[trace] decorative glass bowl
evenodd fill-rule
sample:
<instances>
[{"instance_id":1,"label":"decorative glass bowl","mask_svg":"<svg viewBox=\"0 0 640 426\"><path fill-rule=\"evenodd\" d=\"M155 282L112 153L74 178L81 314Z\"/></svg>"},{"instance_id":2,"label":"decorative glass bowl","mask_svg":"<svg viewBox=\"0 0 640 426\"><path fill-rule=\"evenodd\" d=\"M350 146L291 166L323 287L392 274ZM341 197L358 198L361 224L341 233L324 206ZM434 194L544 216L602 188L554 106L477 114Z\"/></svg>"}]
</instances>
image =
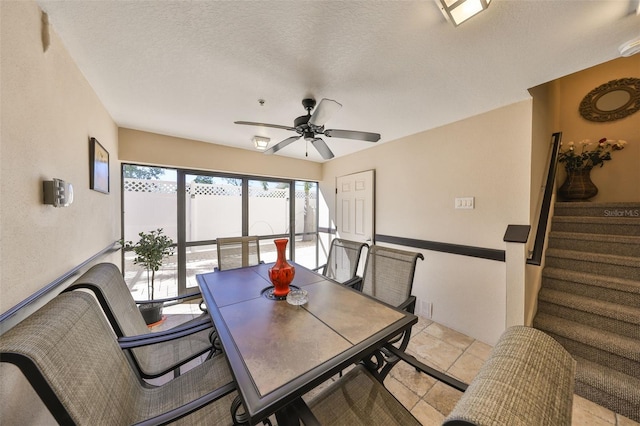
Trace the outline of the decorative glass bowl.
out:
<instances>
[{"instance_id":1,"label":"decorative glass bowl","mask_svg":"<svg viewBox=\"0 0 640 426\"><path fill-rule=\"evenodd\" d=\"M301 289L297 289L291 288L290 292L287 294L286 299L289 304L294 305L305 305L308 301L308 295L306 290Z\"/></svg>"}]
</instances>

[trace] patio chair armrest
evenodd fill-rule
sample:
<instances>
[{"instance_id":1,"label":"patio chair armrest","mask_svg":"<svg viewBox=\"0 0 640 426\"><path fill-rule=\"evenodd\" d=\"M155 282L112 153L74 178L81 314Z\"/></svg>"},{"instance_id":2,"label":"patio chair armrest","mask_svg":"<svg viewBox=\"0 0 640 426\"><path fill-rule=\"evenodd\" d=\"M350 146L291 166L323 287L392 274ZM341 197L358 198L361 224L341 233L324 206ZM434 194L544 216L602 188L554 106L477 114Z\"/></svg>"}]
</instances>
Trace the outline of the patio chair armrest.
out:
<instances>
[{"instance_id":1,"label":"patio chair armrest","mask_svg":"<svg viewBox=\"0 0 640 426\"><path fill-rule=\"evenodd\" d=\"M343 283L342 284L346 286L355 289L353 290L361 291L363 282L362 277L356 276L348 280Z\"/></svg>"},{"instance_id":2,"label":"patio chair armrest","mask_svg":"<svg viewBox=\"0 0 640 426\"><path fill-rule=\"evenodd\" d=\"M416 298L415 296L411 295L407 300L398 306L398 308L407 311L407 312L414 313L415 310Z\"/></svg>"},{"instance_id":3,"label":"patio chair armrest","mask_svg":"<svg viewBox=\"0 0 640 426\"><path fill-rule=\"evenodd\" d=\"M127 349L169 341L196 333L214 327L210 319L205 319L189 327L177 327L170 330L156 332L133 336L127 336L118 338L118 343L122 349Z\"/></svg>"},{"instance_id":4,"label":"patio chair armrest","mask_svg":"<svg viewBox=\"0 0 640 426\"><path fill-rule=\"evenodd\" d=\"M135 426L141 426L164 425L172 422L190 414L219 399L229 394L235 390L236 386L234 382L231 382L216 389L184 405L152 418L136 423Z\"/></svg>"}]
</instances>

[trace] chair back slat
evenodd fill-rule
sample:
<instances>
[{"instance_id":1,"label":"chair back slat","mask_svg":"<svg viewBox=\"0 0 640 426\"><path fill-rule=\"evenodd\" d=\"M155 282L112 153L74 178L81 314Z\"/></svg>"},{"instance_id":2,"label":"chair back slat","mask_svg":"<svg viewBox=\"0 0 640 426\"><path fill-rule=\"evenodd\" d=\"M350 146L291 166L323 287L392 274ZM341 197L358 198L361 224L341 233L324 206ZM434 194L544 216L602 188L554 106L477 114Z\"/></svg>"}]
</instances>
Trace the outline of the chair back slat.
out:
<instances>
[{"instance_id":1,"label":"chair back slat","mask_svg":"<svg viewBox=\"0 0 640 426\"><path fill-rule=\"evenodd\" d=\"M218 270L225 270L257 265L261 263L260 258L260 253L259 240L257 236L247 236L243 237L239 237L217 238L217 244Z\"/></svg>"},{"instance_id":2,"label":"chair back slat","mask_svg":"<svg viewBox=\"0 0 640 426\"><path fill-rule=\"evenodd\" d=\"M111 263L100 263L91 268L68 287L67 291L82 289L89 289L93 291L114 329L118 337L138 335L148 333L148 328L118 267Z\"/></svg>"},{"instance_id":3,"label":"chair back slat","mask_svg":"<svg viewBox=\"0 0 640 426\"><path fill-rule=\"evenodd\" d=\"M109 263L100 263L92 267L84 274L70 285L65 291L89 291L95 295L112 327L117 337L129 337L145 335L150 332L148 327L134 300L120 271L116 265ZM208 338L209 331L204 330L182 338L158 344L137 347L128 349L132 356L131 360L141 376L150 378L159 376L210 349L211 343Z\"/></svg>"},{"instance_id":4,"label":"chair back slat","mask_svg":"<svg viewBox=\"0 0 640 426\"><path fill-rule=\"evenodd\" d=\"M411 294L417 260L425 258L420 253L412 252L374 245L369 249L364 274L362 292L394 306L398 307L408 300Z\"/></svg>"},{"instance_id":5,"label":"chair back slat","mask_svg":"<svg viewBox=\"0 0 640 426\"><path fill-rule=\"evenodd\" d=\"M139 399L142 387L115 339L112 331L93 296L84 292L62 293L26 319L0 337L0 361L13 363L18 366L60 424L130 424L135 421L135 401Z\"/></svg>"},{"instance_id":6,"label":"chair back slat","mask_svg":"<svg viewBox=\"0 0 640 426\"><path fill-rule=\"evenodd\" d=\"M369 246L365 243L336 238L332 241L326 264L322 274L340 283L344 283L354 278L357 272L362 252L364 248Z\"/></svg>"}]
</instances>

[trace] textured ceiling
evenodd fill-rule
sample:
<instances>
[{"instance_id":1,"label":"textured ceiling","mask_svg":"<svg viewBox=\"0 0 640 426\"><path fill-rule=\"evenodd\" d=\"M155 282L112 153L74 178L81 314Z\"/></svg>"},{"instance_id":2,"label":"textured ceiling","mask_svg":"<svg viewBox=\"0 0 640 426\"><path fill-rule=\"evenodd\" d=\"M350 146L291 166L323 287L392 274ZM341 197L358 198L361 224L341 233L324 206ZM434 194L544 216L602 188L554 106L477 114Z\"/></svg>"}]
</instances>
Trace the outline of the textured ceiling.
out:
<instances>
[{"instance_id":1,"label":"textured ceiling","mask_svg":"<svg viewBox=\"0 0 640 426\"><path fill-rule=\"evenodd\" d=\"M270 136L272 144L296 134L285 130L234 125L237 120L293 125L294 118L305 113L300 101L305 97L328 98L338 100L344 106L327 122L326 127L382 133L380 144L529 98L526 89L619 57L618 46L640 34L640 18L637 14L638 0L493 0L488 10L455 28L446 21L433 0L413 1L87 1L38 0L38 4L49 14L49 21L111 115L119 126L243 148L252 149L252 135ZM334 138L324 138L337 157L369 147L372 143ZM276 154L305 158L306 143L301 139ZM310 145L308 160L323 161Z\"/></svg>"}]
</instances>

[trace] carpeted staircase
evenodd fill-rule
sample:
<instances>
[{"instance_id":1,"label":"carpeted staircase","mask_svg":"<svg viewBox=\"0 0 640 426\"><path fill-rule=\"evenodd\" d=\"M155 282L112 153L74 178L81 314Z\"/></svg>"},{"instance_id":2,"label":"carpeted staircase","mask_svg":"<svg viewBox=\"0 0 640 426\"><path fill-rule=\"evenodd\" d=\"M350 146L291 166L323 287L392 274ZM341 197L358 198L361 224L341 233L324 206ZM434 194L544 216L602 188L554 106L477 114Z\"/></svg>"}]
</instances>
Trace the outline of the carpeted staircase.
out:
<instances>
[{"instance_id":1,"label":"carpeted staircase","mask_svg":"<svg viewBox=\"0 0 640 426\"><path fill-rule=\"evenodd\" d=\"M538 298L538 307L533 326L551 335L563 345L577 361L575 393L640 423L640 203L556 203L542 277L542 286Z\"/></svg>"}]
</instances>

